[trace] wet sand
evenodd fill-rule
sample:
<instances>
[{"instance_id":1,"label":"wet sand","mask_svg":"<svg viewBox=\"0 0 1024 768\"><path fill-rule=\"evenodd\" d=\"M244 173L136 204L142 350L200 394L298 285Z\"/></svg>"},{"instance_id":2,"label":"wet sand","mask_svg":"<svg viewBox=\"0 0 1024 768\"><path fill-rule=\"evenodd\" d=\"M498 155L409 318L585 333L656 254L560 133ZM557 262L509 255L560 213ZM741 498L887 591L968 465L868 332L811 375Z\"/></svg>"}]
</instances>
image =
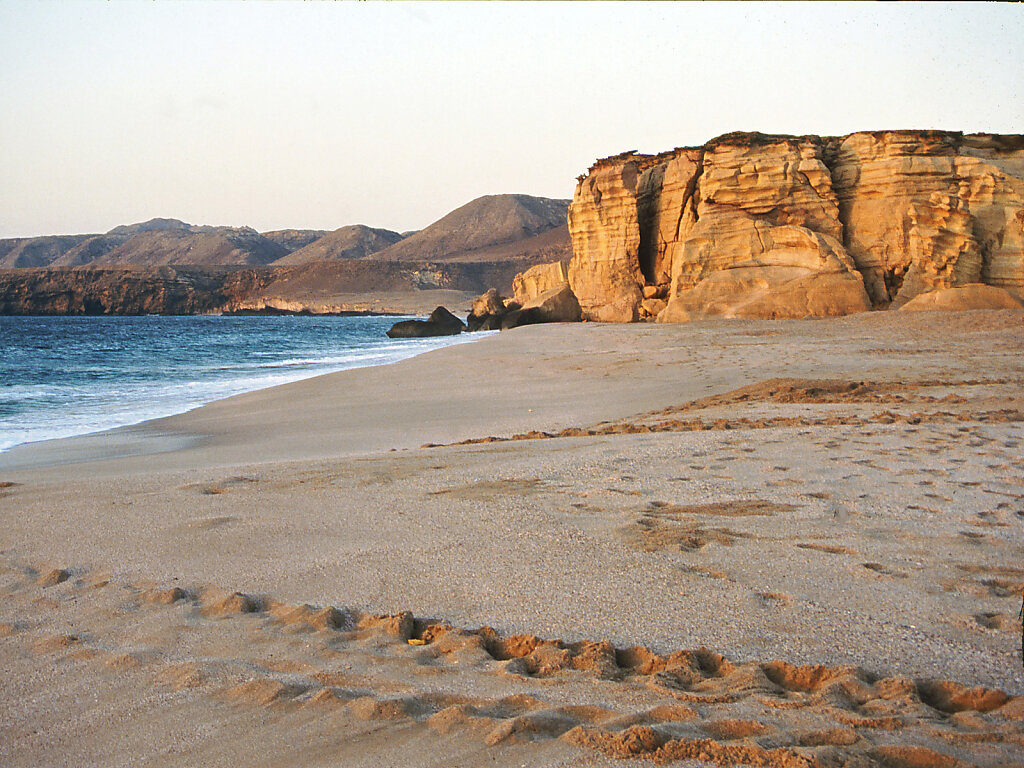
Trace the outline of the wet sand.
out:
<instances>
[{"instance_id":1,"label":"wet sand","mask_svg":"<svg viewBox=\"0 0 1024 768\"><path fill-rule=\"evenodd\" d=\"M0 455L0 659L12 682L0 697L0 763L12 765L69 764L620 765L693 759L720 765L1008 765L1018 759L1024 739L1019 610L1024 585L1024 312L876 313L829 320L614 326L592 324L526 327L384 367L343 372L224 400L179 416L97 436L26 446Z\"/></svg>"}]
</instances>

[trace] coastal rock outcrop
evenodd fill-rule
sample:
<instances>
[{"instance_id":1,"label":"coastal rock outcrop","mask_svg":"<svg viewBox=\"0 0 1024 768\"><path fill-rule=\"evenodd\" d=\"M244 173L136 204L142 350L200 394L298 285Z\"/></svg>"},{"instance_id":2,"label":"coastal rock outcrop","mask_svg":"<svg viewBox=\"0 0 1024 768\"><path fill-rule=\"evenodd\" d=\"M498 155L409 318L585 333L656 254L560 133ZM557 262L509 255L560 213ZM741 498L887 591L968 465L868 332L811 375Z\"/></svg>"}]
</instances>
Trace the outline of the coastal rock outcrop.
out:
<instances>
[{"instance_id":1,"label":"coastal rock outcrop","mask_svg":"<svg viewBox=\"0 0 1024 768\"><path fill-rule=\"evenodd\" d=\"M874 304L903 303L923 292L978 282L999 286L1019 294L1024 288L1024 136L966 135L936 131L893 131L855 134L833 141L832 177L845 229L846 246L863 275Z\"/></svg>"},{"instance_id":2,"label":"coastal rock outcrop","mask_svg":"<svg viewBox=\"0 0 1024 768\"><path fill-rule=\"evenodd\" d=\"M464 331L466 325L443 306L439 306L431 314L426 321L418 320L401 321L392 326L385 334L391 338L419 338L439 336L456 335Z\"/></svg>"},{"instance_id":3,"label":"coastal rock outcrop","mask_svg":"<svg viewBox=\"0 0 1024 768\"><path fill-rule=\"evenodd\" d=\"M249 301L264 288L269 275L266 271L246 269L237 270L188 268L164 267L134 270L116 269L24 269L0 270L0 315L134 315L155 314L174 315L216 313Z\"/></svg>"},{"instance_id":4,"label":"coastal rock outcrop","mask_svg":"<svg viewBox=\"0 0 1024 768\"><path fill-rule=\"evenodd\" d=\"M587 319L614 322L629 322L637 320L639 304L643 297L642 286L646 283L639 264L640 230L638 211L638 180L643 167L631 154L600 161L592 167L587 177L580 179L568 215L568 224L573 246L573 256L568 269L569 282Z\"/></svg>"},{"instance_id":5,"label":"coastal rock outcrop","mask_svg":"<svg viewBox=\"0 0 1024 768\"><path fill-rule=\"evenodd\" d=\"M490 289L473 302L472 308L467 320L468 331L489 330L507 330L528 324L567 322L579 322L582 318L580 305L567 281L563 281L531 298L527 298L538 283L531 277L525 284L522 273L514 278L517 286L529 285L531 290L521 290L519 295L511 299L504 299L496 289ZM550 269L560 264L543 265L542 273L549 276L558 274L558 270ZM534 272L534 278L537 274L532 267L527 273Z\"/></svg>"},{"instance_id":6,"label":"coastal rock outcrop","mask_svg":"<svg viewBox=\"0 0 1024 768\"><path fill-rule=\"evenodd\" d=\"M472 303L471 310L467 318L467 330L471 332L482 330L500 330L501 319L508 310L506 301L495 288L489 289Z\"/></svg>"},{"instance_id":7,"label":"coastal rock outcrop","mask_svg":"<svg viewBox=\"0 0 1024 768\"><path fill-rule=\"evenodd\" d=\"M709 315L768 318L839 315L904 304L920 294L975 283L997 286L1018 298L1024 295L1024 138L931 131L888 131L836 137L728 134L700 146L650 156L629 152L598 161L579 181L567 216L574 249L567 276L585 319L624 322L646 319L681 321Z\"/></svg>"}]
</instances>

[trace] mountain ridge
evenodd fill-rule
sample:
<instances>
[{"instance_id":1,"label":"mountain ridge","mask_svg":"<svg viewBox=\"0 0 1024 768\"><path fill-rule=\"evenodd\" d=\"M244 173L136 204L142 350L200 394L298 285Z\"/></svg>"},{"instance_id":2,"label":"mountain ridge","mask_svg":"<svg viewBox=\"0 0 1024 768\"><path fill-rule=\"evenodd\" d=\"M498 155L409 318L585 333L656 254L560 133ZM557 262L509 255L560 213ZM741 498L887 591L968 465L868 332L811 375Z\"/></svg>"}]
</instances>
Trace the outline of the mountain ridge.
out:
<instances>
[{"instance_id":1,"label":"mountain ridge","mask_svg":"<svg viewBox=\"0 0 1024 768\"><path fill-rule=\"evenodd\" d=\"M194 225L175 218L153 218L146 221L116 226L105 233L61 235L0 239L0 268L82 267L225 266L288 266L320 260L375 258L391 261L464 261L531 258L569 258L569 237L565 222L569 201L515 194L486 195L464 204L421 230L402 233L360 224L347 224L332 231L320 230L284 229L261 232L247 226Z\"/></svg>"}]
</instances>

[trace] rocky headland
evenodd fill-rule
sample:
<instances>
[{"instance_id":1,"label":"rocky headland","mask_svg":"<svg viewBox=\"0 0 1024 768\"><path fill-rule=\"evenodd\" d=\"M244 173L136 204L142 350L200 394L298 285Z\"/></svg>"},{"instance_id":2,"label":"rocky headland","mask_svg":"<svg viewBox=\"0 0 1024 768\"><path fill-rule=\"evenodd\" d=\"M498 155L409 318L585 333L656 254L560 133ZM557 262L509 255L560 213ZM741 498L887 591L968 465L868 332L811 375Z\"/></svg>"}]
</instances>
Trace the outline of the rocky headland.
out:
<instances>
[{"instance_id":1,"label":"rocky headland","mask_svg":"<svg viewBox=\"0 0 1024 768\"><path fill-rule=\"evenodd\" d=\"M421 230L405 234L352 224L333 231L282 230L260 233L248 227L201 227L166 218L116 228L105 234L0 240L0 312L8 314L387 311L426 313L439 304L469 312L475 296L492 287L508 298L483 327L515 327L500 319L552 291L570 290L584 320L681 322L713 316L769 319L843 315L878 309L933 309L1020 308L1024 297L1024 136L923 130L858 132L838 137L730 133L696 146L650 155L627 152L597 161L578 181L572 201L517 195L492 195L475 199ZM571 320L574 311L534 315ZM90 276L74 269L103 270Z\"/></svg>"},{"instance_id":2,"label":"rocky headland","mask_svg":"<svg viewBox=\"0 0 1024 768\"><path fill-rule=\"evenodd\" d=\"M566 218L569 201L517 195L493 195L473 200L420 231L405 234L361 225L347 225L333 231L289 229L259 233L248 227L195 226L175 219L158 219L117 227L104 234L0 239L0 314L186 314L226 312L309 313L371 312L394 313L426 313L439 303L468 308L474 297L494 285L507 292L517 274L551 259L567 262L571 254Z\"/></svg>"}]
</instances>

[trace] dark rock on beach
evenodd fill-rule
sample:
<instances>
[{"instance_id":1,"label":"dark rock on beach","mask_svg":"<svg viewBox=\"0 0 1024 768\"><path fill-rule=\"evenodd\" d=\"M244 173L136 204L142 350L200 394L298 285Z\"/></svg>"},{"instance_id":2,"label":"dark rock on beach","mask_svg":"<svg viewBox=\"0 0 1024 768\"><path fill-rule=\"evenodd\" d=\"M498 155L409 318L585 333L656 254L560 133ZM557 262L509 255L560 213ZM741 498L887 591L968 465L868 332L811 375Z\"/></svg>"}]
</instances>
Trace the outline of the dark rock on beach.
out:
<instances>
[{"instance_id":1,"label":"dark rock on beach","mask_svg":"<svg viewBox=\"0 0 1024 768\"><path fill-rule=\"evenodd\" d=\"M426 321L418 320L400 321L387 331L387 336L391 338L419 338L460 334L466 328L460 319L455 316L443 306L439 306L434 310Z\"/></svg>"}]
</instances>

